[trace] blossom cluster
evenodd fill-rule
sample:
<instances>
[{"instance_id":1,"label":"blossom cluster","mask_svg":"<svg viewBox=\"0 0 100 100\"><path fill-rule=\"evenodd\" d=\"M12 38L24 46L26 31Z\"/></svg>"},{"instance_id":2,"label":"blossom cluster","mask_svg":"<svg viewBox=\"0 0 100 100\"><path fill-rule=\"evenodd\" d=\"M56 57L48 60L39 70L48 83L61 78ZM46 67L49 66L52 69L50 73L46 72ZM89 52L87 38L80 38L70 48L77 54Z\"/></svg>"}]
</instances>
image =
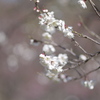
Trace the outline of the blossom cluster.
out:
<instances>
[{"instance_id":1,"label":"blossom cluster","mask_svg":"<svg viewBox=\"0 0 100 100\"><path fill-rule=\"evenodd\" d=\"M45 67L46 75L49 78L56 81L61 81L61 80L65 82L67 82L69 80L69 76L67 79L66 76L63 74L62 74L64 71L64 69L63 69L66 64L67 64L68 60L68 55L66 54L61 54L61 53L56 56L55 56L54 52L55 54L56 50L52 43L53 42L53 38L52 37L56 30L58 30L62 32L64 36L69 38L70 39L74 38L73 30L71 26L66 27L65 21L56 19L54 16L54 12L52 11L50 12L46 9L42 10L42 13L39 14L41 15L37 18L39 18L39 23L40 25L46 27L44 28L46 32L45 31L42 35L44 41L46 41L46 43L44 43L43 48L42 50L44 54L40 54L40 63ZM52 44L47 44L48 42Z\"/></svg>"},{"instance_id":2,"label":"blossom cluster","mask_svg":"<svg viewBox=\"0 0 100 100\"><path fill-rule=\"evenodd\" d=\"M89 55L85 55L88 53L77 43L79 42L75 41L75 33L72 26L66 26L65 21L60 19L60 20L55 18L54 13L53 11L49 12L48 9L46 9L40 10L38 6L39 0L35 0L35 3L36 5L34 9L36 12L39 12L39 18L38 16L39 22L39 24L44 27L45 32L42 35L43 41L40 41L32 39L30 41L31 44L38 45L41 43L43 44L42 52L39 56L40 64L44 67L45 71L45 75L49 78L56 81L60 81L67 82L73 80L75 80L86 77L85 74L82 78L81 73L79 73L77 69L75 69L73 68L77 68L74 66L80 65L89 60ZM61 47L61 48L65 50L63 47L56 44L53 39L53 34L56 33L56 30L60 31L63 35L63 36L68 38L74 41L85 54L81 54L78 56L75 57L77 58L71 61L69 56L65 52L64 54L60 53L57 55L55 54L56 50L55 46ZM81 78L76 78L72 76L65 74L65 70L67 73L67 71L72 68L78 73L80 77ZM85 80L82 84L86 87L90 89L93 89L94 87L94 81L92 80ZM87 0L78 0L78 2L83 8L87 8L86 1ZM76 54L72 51L74 50L68 50L66 49L70 53L75 56ZM64 67L69 63L70 66L66 68ZM78 35L81 36L83 35Z\"/></svg>"},{"instance_id":3,"label":"blossom cluster","mask_svg":"<svg viewBox=\"0 0 100 100\"><path fill-rule=\"evenodd\" d=\"M73 31L72 27L70 26L66 27L65 21L56 19L54 16L54 12L53 11L49 12L47 11L49 10L43 10L43 14L42 12L38 18L39 18L39 24L45 27L45 31L50 33L50 34L54 33L56 29L60 31L65 35L63 36L70 38L70 39L75 37L74 36L74 35L72 31Z\"/></svg>"},{"instance_id":4,"label":"blossom cluster","mask_svg":"<svg viewBox=\"0 0 100 100\"><path fill-rule=\"evenodd\" d=\"M94 89L94 86L95 84L93 80L85 80L82 84L86 87L90 89Z\"/></svg>"},{"instance_id":5,"label":"blossom cluster","mask_svg":"<svg viewBox=\"0 0 100 100\"><path fill-rule=\"evenodd\" d=\"M65 54L60 54L57 56L50 56L52 55L48 56L44 55L45 54L40 54L39 58L40 56L40 63L45 67L46 71L46 76L54 80L59 81L59 76L58 75L64 71L63 67L67 64L68 60L68 56Z\"/></svg>"}]
</instances>

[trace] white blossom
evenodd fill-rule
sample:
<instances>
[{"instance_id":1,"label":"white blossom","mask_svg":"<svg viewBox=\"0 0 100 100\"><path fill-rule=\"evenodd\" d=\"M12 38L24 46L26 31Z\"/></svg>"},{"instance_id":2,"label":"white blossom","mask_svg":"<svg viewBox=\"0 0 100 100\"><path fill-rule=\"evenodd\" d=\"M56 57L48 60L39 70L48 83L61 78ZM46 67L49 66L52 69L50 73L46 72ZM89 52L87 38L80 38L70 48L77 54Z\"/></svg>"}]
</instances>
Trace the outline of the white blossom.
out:
<instances>
[{"instance_id":1,"label":"white blossom","mask_svg":"<svg viewBox=\"0 0 100 100\"><path fill-rule=\"evenodd\" d=\"M61 20L56 20L56 25L58 29L58 30L63 32L65 29L65 21Z\"/></svg>"},{"instance_id":2,"label":"white blossom","mask_svg":"<svg viewBox=\"0 0 100 100\"><path fill-rule=\"evenodd\" d=\"M41 14L40 13L39 21L40 19L39 23L40 25L44 25L45 27L45 29L46 31L54 33L55 31L55 27L56 23L55 25L56 19L54 17L54 12L53 11L51 12L45 12Z\"/></svg>"},{"instance_id":3,"label":"white blossom","mask_svg":"<svg viewBox=\"0 0 100 100\"><path fill-rule=\"evenodd\" d=\"M48 69L53 69L48 67L50 66L51 68L50 64L51 66L51 57L50 56L46 56L43 54L41 54L39 55L40 59L40 63L45 67Z\"/></svg>"},{"instance_id":4,"label":"white blossom","mask_svg":"<svg viewBox=\"0 0 100 100\"><path fill-rule=\"evenodd\" d=\"M60 74L60 77L62 81L66 83L67 82L66 75L64 74Z\"/></svg>"},{"instance_id":5,"label":"white blossom","mask_svg":"<svg viewBox=\"0 0 100 100\"><path fill-rule=\"evenodd\" d=\"M94 89L94 81L92 80L89 81L87 80L83 82L83 84L84 86L89 88L90 89Z\"/></svg>"},{"instance_id":6,"label":"white blossom","mask_svg":"<svg viewBox=\"0 0 100 100\"><path fill-rule=\"evenodd\" d=\"M46 74L47 77L55 81L60 81L59 77L58 79L58 74L55 74L48 70Z\"/></svg>"},{"instance_id":7,"label":"white blossom","mask_svg":"<svg viewBox=\"0 0 100 100\"><path fill-rule=\"evenodd\" d=\"M73 30L71 26L68 27L63 31L65 38L66 36L71 39L74 38L74 34L72 32Z\"/></svg>"},{"instance_id":8,"label":"white blossom","mask_svg":"<svg viewBox=\"0 0 100 100\"><path fill-rule=\"evenodd\" d=\"M88 58L84 55L82 54L79 56L80 60L86 61L87 59Z\"/></svg>"},{"instance_id":9,"label":"white blossom","mask_svg":"<svg viewBox=\"0 0 100 100\"><path fill-rule=\"evenodd\" d=\"M52 35L50 33L46 32L42 34L43 38L47 40L51 40L52 39Z\"/></svg>"},{"instance_id":10,"label":"white blossom","mask_svg":"<svg viewBox=\"0 0 100 100\"><path fill-rule=\"evenodd\" d=\"M48 12L48 9L43 9L43 12Z\"/></svg>"},{"instance_id":11,"label":"white blossom","mask_svg":"<svg viewBox=\"0 0 100 100\"><path fill-rule=\"evenodd\" d=\"M68 57L67 54L60 54L59 53L58 58L60 65L65 66L66 65L68 61Z\"/></svg>"},{"instance_id":12,"label":"white blossom","mask_svg":"<svg viewBox=\"0 0 100 100\"><path fill-rule=\"evenodd\" d=\"M40 54L40 63L45 67L46 71L46 76L54 80L58 80L58 75L64 71L63 66L64 68L65 64L67 64L68 60L68 58L66 54L60 54L57 56L49 56L42 54Z\"/></svg>"},{"instance_id":13,"label":"white blossom","mask_svg":"<svg viewBox=\"0 0 100 100\"><path fill-rule=\"evenodd\" d=\"M55 52L56 51L53 45L45 44L43 47L43 52L45 52L47 54L51 54Z\"/></svg>"},{"instance_id":14,"label":"white blossom","mask_svg":"<svg viewBox=\"0 0 100 100\"><path fill-rule=\"evenodd\" d=\"M51 25L45 25L45 31L50 32L52 35L55 31L55 27Z\"/></svg>"},{"instance_id":15,"label":"white blossom","mask_svg":"<svg viewBox=\"0 0 100 100\"><path fill-rule=\"evenodd\" d=\"M58 72L62 72L63 70L62 69L65 65L66 63L67 65L68 60L68 56L65 54L60 54L57 56L45 56L44 54L40 54L40 63L46 67L47 69L51 70L55 71L54 70Z\"/></svg>"},{"instance_id":16,"label":"white blossom","mask_svg":"<svg viewBox=\"0 0 100 100\"><path fill-rule=\"evenodd\" d=\"M55 67L59 65L58 64L56 57L55 58L51 56L45 56L44 54L40 54L40 62L45 68L49 70L53 70L57 68Z\"/></svg>"},{"instance_id":17,"label":"white blossom","mask_svg":"<svg viewBox=\"0 0 100 100\"><path fill-rule=\"evenodd\" d=\"M70 38L70 39L74 38L74 34L72 32L73 30L71 26L70 26L66 28L65 21L56 19L54 16L54 12L45 12L47 13L43 12L45 13L40 14L39 21L40 19L39 23L40 25L44 25L45 26L45 30L48 32L53 33L55 32L55 29L57 29L63 33L64 33L64 36Z\"/></svg>"},{"instance_id":18,"label":"white blossom","mask_svg":"<svg viewBox=\"0 0 100 100\"><path fill-rule=\"evenodd\" d=\"M84 9L88 7L87 6L84 0L78 0L78 3L81 4L81 5Z\"/></svg>"},{"instance_id":19,"label":"white blossom","mask_svg":"<svg viewBox=\"0 0 100 100\"><path fill-rule=\"evenodd\" d=\"M39 21L40 19L39 24L42 25L48 25L48 26L52 24L54 21L55 23L54 12L46 12L48 13L44 13L40 14Z\"/></svg>"},{"instance_id":20,"label":"white blossom","mask_svg":"<svg viewBox=\"0 0 100 100\"><path fill-rule=\"evenodd\" d=\"M67 82L72 80L74 78L72 77L71 77L65 74L60 74L60 78L63 82Z\"/></svg>"}]
</instances>

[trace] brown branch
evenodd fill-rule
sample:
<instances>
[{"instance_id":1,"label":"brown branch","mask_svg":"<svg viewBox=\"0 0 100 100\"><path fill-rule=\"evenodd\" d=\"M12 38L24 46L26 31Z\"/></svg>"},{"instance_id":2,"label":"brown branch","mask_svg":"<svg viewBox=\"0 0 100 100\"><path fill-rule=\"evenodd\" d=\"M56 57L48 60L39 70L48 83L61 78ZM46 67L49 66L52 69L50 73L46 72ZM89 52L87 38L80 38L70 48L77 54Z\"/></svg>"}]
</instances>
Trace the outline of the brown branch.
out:
<instances>
[{"instance_id":1,"label":"brown branch","mask_svg":"<svg viewBox=\"0 0 100 100\"><path fill-rule=\"evenodd\" d=\"M70 81L72 81L81 79L94 72L100 69L100 65L99 67L90 71L84 75L78 78L72 78L74 79Z\"/></svg>"},{"instance_id":2,"label":"brown branch","mask_svg":"<svg viewBox=\"0 0 100 100\"><path fill-rule=\"evenodd\" d=\"M71 68L67 69L69 70L74 69L81 66L82 65L86 63L92 59L93 58L99 55L100 54L100 50L99 52L97 52L89 57L87 60L79 63L75 66Z\"/></svg>"},{"instance_id":3,"label":"brown branch","mask_svg":"<svg viewBox=\"0 0 100 100\"><path fill-rule=\"evenodd\" d=\"M86 54L90 56L93 54L88 53L78 42L74 39L71 40L77 45L75 46L77 46Z\"/></svg>"},{"instance_id":4,"label":"brown branch","mask_svg":"<svg viewBox=\"0 0 100 100\"><path fill-rule=\"evenodd\" d=\"M58 47L68 52L74 56L76 56L76 54L71 50L64 47L60 45L55 43L56 42L51 41L53 42L43 41L35 39L34 39L30 36L29 38L34 40L34 43L37 43L38 42L42 44L44 43L45 44L50 44L56 47Z\"/></svg>"},{"instance_id":5,"label":"brown branch","mask_svg":"<svg viewBox=\"0 0 100 100\"><path fill-rule=\"evenodd\" d=\"M99 36L95 33L90 30L89 29L85 24L81 16L79 16L81 22L83 26L87 31L89 33L93 36L94 36L99 39L100 39L100 36Z\"/></svg>"},{"instance_id":6,"label":"brown branch","mask_svg":"<svg viewBox=\"0 0 100 100\"><path fill-rule=\"evenodd\" d=\"M96 6L92 0L88 0L94 10L100 19L100 12L98 8Z\"/></svg>"},{"instance_id":7,"label":"brown branch","mask_svg":"<svg viewBox=\"0 0 100 100\"><path fill-rule=\"evenodd\" d=\"M98 45L100 45L100 42L97 41L86 35L81 34L75 31L72 32L74 33L80 37L83 38L85 38L97 44Z\"/></svg>"}]
</instances>

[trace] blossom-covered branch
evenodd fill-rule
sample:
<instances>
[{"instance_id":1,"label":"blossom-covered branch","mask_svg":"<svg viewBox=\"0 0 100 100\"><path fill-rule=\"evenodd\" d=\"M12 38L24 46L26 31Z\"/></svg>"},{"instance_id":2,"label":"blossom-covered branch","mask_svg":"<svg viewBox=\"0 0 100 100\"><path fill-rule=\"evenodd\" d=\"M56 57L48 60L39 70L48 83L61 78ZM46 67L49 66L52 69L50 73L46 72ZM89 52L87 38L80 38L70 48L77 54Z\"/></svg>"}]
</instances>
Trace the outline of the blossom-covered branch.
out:
<instances>
[{"instance_id":1,"label":"blossom-covered branch","mask_svg":"<svg viewBox=\"0 0 100 100\"><path fill-rule=\"evenodd\" d=\"M97 41L88 36L77 32L73 30L73 27L71 26L66 25L64 20L60 20L56 18L55 19L54 13L53 11L49 12L48 9L40 9L38 5L38 3L41 1L37 0L34 0L35 4L34 10L37 12L39 12L39 18L38 16L39 22L39 24L44 27L44 31L45 31L42 35L43 40L37 40L32 38L30 39L30 43L36 45L43 44L42 52L39 56L41 65L44 66L45 71L45 75L49 78L53 80L58 81L69 82L69 81L81 79L85 77L85 79L83 83L85 86L91 89L95 88L94 87L94 84L92 80L86 80L87 75L88 75L93 72L99 69L100 67L97 68L92 70L87 73L84 72L84 75L81 74L77 68L81 67L84 63L85 64L93 58L94 58L100 54L100 51L93 54L92 53L88 53L80 44L76 39L76 36L87 39L94 43L95 44L100 45L100 42ZM74 49L70 49L63 47L63 46L56 43L55 42L53 38L53 34L56 33L56 29L57 30L62 34L64 38L68 38L69 39L81 50L82 50L83 54L81 54L77 55L73 50ZM57 55L55 54L56 50L56 47L58 47L66 51L72 55L70 56L65 53L60 53ZM80 77L75 77L68 75L67 74L68 71L72 70L73 70L77 72L79 76ZM87 8L86 4L84 3L88 0L78 0L78 3L82 4L83 9L84 8Z\"/></svg>"}]
</instances>

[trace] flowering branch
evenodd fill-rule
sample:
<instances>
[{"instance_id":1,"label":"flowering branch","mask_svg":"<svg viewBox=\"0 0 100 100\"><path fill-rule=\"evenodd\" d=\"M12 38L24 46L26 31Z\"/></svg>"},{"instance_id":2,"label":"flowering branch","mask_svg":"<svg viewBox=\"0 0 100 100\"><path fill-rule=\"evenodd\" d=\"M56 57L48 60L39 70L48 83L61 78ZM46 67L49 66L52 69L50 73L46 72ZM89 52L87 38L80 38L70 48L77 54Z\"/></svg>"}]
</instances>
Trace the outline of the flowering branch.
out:
<instances>
[{"instance_id":1,"label":"flowering branch","mask_svg":"<svg viewBox=\"0 0 100 100\"><path fill-rule=\"evenodd\" d=\"M35 45L42 44L43 44L43 48L42 49L43 53L39 55L41 65L44 66L46 72L46 76L51 79L57 81L61 81L66 82L74 80L83 79L81 78L85 77L91 73L99 69L100 67L97 68L92 70L87 73L84 72L84 75L81 74L77 68L78 68L100 54L100 51L95 53L95 54L88 53L76 40L75 37L76 36L87 39L94 43L95 44L100 45L100 42L97 41L86 35L84 35L73 30L73 27L71 26L66 27L65 21L57 19L54 16L54 11L50 12L46 9L40 10L39 5L38 7L39 0L34 0L35 4L34 10L40 14L38 18L39 18L39 24L44 27L45 32L42 35L43 40L37 40L32 38L30 39L30 43ZM63 47L63 46L56 43L54 41L52 37L56 30L60 31L63 35L65 37L69 39L78 47L82 50L84 54L76 55L76 52L75 54L71 48L71 50L67 48ZM71 58L67 54L63 54L61 53L56 56L54 53L56 52L56 48L54 47L58 47L66 51L74 56L75 57ZM77 78L73 78L72 76L66 75L68 70L74 70L78 73L79 77ZM85 86L91 89L95 88L92 80L85 80L84 83ZM79 0L80 5L81 3L83 8L87 8L86 4L85 3L86 0ZM81 69L82 71L84 70L82 69ZM73 59L74 58L76 59ZM68 68L65 68L66 67Z\"/></svg>"},{"instance_id":2,"label":"flowering branch","mask_svg":"<svg viewBox=\"0 0 100 100\"><path fill-rule=\"evenodd\" d=\"M98 67L97 68L92 70L87 73L86 73L82 76L81 74L79 78L74 78L70 81L78 80L86 77L92 73L100 69L100 66Z\"/></svg>"}]
</instances>

